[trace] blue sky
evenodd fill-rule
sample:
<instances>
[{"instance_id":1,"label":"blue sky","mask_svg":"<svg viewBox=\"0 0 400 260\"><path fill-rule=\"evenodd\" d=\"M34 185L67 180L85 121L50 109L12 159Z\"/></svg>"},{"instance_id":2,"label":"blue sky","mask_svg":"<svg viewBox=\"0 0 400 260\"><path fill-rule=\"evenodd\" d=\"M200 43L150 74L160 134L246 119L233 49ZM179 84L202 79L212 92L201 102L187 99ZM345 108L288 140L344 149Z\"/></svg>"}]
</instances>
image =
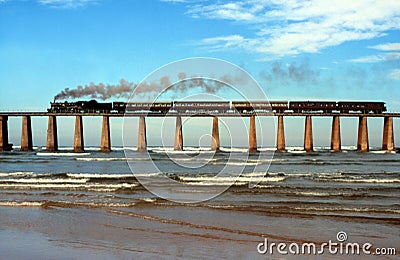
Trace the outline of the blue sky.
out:
<instances>
[{"instance_id":1,"label":"blue sky","mask_svg":"<svg viewBox=\"0 0 400 260\"><path fill-rule=\"evenodd\" d=\"M148 74L162 65L181 59L193 57L212 57L226 60L242 67L250 73L263 88L270 99L384 100L391 111L400 111L400 2L391 0L379 1L356 0L352 1L282 1L278 0L262 1L126 1L96 0L0 0L0 110L46 110L51 99L62 89L93 83L116 84L122 79L132 82L139 82ZM19 143L18 127L10 121L10 138ZM375 131L371 123L372 138L379 143L381 125L380 121ZM330 127L328 122L324 128Z\"/></svg>"}]
</instances>

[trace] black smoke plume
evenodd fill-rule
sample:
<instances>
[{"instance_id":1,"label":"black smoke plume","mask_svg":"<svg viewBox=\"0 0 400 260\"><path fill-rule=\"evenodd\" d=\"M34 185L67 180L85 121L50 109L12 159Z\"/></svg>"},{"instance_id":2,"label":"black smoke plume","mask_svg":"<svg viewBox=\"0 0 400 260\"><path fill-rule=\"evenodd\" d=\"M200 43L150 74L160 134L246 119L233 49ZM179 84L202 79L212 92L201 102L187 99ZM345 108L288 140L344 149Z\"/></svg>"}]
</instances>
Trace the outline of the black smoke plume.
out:
<instances>
[{"instance_id":1,"label":"black smoke plume","mask_svg":"<svg viewBox=\"0 0 400 260\"><path fill-rule=\"evenodd\" d=\"M177 76L178 81L175 83L171 83L169 76L165 76L160 79L159 82L153 82L149 83L145 82L138 84L121 79L118 84L114 85L101 83L95 84L93 82L87 85L79 85L74 89L66 88L56 95L55 95L54 100L59 100L83 98L89 98L105 100L112 98L129 98L135 89L135 94L142 95L140 96L155 94L157 95L166 88L166 92L176 92L181 94L185 93L191 89L196 88L204 92L214 94L218 92L228 84L241 83L240 79L226 75L216 80L204 78L200 76L195 75L188 77L185 72L180 72Z\"/></svg>"},{"instance_id":2,"label":"black smoke plume","mask_svg":"<svg viewBox=\"0 0 400 260\"><path fill-rule=\"evenodd\" d=\"M88 85L82 86L80 85L75 89L66 88L59 93L54 97L54 100L59 100L71 98L72 99L86 97L105 100L115 96L116 98L123 97L128 97L136 86L134 83L121 79L118 85L112 85L100 83L99 84L91 83Z\"/></svg>"},{"instance_id":3,"label":"black smoke plume","mask_svg":"<svg viewBox=\"0 0 400 260\"><path fill-rule=\"evenodd\" d=\"M297 83L303 84L308 83L317 83L319 76L319 71L311 69L308 60L304 60L299 63L293 62L287 65L284 65L280 62L274 62L271 67L270 71L265 71L261 72L261 77L268 82L280 82L278 83L288 84L292 82Z\"/></svg>"}]
</instances>

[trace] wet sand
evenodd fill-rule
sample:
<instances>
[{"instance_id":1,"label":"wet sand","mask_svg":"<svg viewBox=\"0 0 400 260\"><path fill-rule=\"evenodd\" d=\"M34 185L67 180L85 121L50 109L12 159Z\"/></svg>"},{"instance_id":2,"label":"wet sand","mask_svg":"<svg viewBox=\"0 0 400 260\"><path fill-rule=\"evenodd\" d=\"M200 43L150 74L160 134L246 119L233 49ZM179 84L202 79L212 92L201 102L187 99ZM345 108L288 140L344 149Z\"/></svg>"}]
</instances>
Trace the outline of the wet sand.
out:
<instances>
[{"instance_id":1,"label":"wet sand","mask_svg":"<svg viewBox=\"0 0 400 260\"><path fill-rule=\"evenodd\" d=\"M178 190L181 197L197 196L224 186L226 181L234 178L236 182L222 194L211 200L193 204L178 204L160 198L147 191L130 172L122 149L105 154L94 150L84 154L79 154L66 150L59 153L49 153L41 151L28 153L16 152L0 154L0 259L199 259L327 259L358 258L353 255L332 255L327 251L322 255L280 255L275 249L274 254L259 255L256 247L267 239L269 243L313 243L318 246L329 241L338 242L337 233L343 231L347 233L349 243L370 243L375 247L400 247L400 188L400 158L398 154L369 153L361 155L352 150L332 154L328 149L308 154L295 151L275 155L268 173L254 171L253 166L270 164L269 160L260 160L255 156L248 157L234 147L235 159L229 162L240 169L241 177L229 176L215 181L211 186L202 182L213 177L220 168L227 164L230 153L224 152L217 154L212 162L195 170L181 169L167 156L165 151L157 149L151 152L153 159L165 170L169 177L187 185L186 189ZM253 189L248 188L249 176L260 179L260 183ZM138 153L135 163L144 163ZM157 187L170 190L169 186L161 186L156 182ZM203 162L203 158L197 158L193 163ZM145 175L155 180L154 174ZM387 256L383 259L397 259ZM361 259L369 258L360 254Z\"/></svg>"},{"instance_id":2,"label":"wet sand","mask_svg":"<svg viewBox=\"0 0 400 260\"><path fill-rule=\"evenodd\" d=\"M36 207L2 207L0 213L0 258L5 259L37 259L120 258L124 259L161 258L172 259L176 258L195 259L213 258L236 259L265 259L266 255L260 255L257 251L257 245L267 238L272 242L282 242L293 243L312 242L318 244L331 240L336 241L336 233L345 229L348 235L348 241L362 243L368 242L377 247L396 247L400 244L398 223L363 222L323 217L275 216L253 212L240 212L223 209L210 209L197 205L155 206L145 202L134 207L122 208L60 207L56 206ZM310 257L317 259L324 258L328 259L344 257L325 254ZM285 255L285 259L298 259L298 256ZM283 257L276 253L270 257L278 259ZM310 259L304 255L299 258Z\"/></svg>"}]
</instances>

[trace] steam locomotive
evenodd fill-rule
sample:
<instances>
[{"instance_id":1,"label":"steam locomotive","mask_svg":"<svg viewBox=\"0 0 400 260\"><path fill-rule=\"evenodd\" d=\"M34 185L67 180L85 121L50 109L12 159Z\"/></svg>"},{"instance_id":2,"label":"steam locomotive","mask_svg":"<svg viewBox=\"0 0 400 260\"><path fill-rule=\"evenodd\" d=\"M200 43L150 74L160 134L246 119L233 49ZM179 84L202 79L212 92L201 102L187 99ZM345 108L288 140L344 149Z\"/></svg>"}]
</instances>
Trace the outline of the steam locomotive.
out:
<instances>
[{"instance_id":1,"label":"steam locomotive","mask_svg":"<svg viewBox=\"0 0 400 260\"><path fill-rule=\"evenodd\" d=\"M113 110L113 104L111 103L100 103L95 100L89 100L91 101L87 101L67 102L68 101L62 102L50 102L50 108L46 109L50 113L107 113Z\"/></svg>"},{"instance_id":2,"label":"steam locomotive","mask_svg":"<svg viewBox=\"0 0 400 260\"><path fill-rule=\"evenodd\" d=\"M348 113L352 112L357 113L372 113L379 114L386 111L386 107L384 102L337 101L273 101L269 102L261 101L203 101L183 101L161 102L124 102L102 103L93 100L88 101L66 102L50 102L51 106L47 111L50 113L114 113L137 112L142 112L159 113L164 114L170 111L182 113L199 112L205 112L212 113L217 112L221 113L226 112L238 112L244 114L258 112L269 112L273 111L278 113L287 112L301 113L304 112L318 112L329 113L333 112Z\"/></svg>"}]
</instances>

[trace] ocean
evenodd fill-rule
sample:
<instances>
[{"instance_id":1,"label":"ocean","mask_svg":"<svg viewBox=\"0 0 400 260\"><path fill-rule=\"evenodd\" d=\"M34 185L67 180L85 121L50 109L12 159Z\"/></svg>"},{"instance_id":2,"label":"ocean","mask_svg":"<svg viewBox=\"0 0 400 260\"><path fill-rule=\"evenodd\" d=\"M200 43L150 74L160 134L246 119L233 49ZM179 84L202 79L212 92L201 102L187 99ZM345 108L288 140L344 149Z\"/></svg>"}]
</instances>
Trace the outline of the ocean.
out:
<instances>
[{"instance_id":1,"label":"ocean","mask_svg":"<svg viewBox=\"0 0 400 260\"><path fill-rule=\"evenodd\" d=\"M343 258L344 254L325 252L319 255L312 255L274 252L260 253L257 247L267 239L271 243L315 243L318 247L329 240L337 242L339 232L346 233L346 240L338 242L370 243L372 250L379 248L395 248L398 256L400 247L400 154L383 152L377 149L367 153L359 153L349 146L341 152L331 153L328 148L318 147L311 153L302 152L300 147L289 147L287 152L277 153L270 159L260 160L256 153L248 156L244 148L221 148L221 152L214 154L206 149L191 147L180 153L159 147L149 147L149 154L156 165L172 180L185 184L190 190L178 191L189 196L206 191L219 191L219 187L226 187L221 194L205 201L194 203L180 203L161 198L148 191L131 172L123 148L114 146L112 152L102 154L97 147L89 147L82 153L73 153L71 147L62 147L58 152L48 152L38 146L31 152L10 151L0 153L0 259L71 259L91 258L114 259L214 259L218 258L241 259ZM141 153L130 151L133 165L139 164L146 160ZM220 179L214 179L215 174L228 165L232 168ZM179 166L178 160L201 166L191 168ZM256 172L256 166L270 165L268 172ZM150 181L161 173L155 172L151 173L145 172L144 176ZM252 178L258 183L250 189L249 182ZM363 258L374 258L374 255L364 255ZM203 154L209 156L205 164ZM390 259L397 256L385 256ZM156 183L162 188L163 183Z\"/></svg>"}]
</instances>

